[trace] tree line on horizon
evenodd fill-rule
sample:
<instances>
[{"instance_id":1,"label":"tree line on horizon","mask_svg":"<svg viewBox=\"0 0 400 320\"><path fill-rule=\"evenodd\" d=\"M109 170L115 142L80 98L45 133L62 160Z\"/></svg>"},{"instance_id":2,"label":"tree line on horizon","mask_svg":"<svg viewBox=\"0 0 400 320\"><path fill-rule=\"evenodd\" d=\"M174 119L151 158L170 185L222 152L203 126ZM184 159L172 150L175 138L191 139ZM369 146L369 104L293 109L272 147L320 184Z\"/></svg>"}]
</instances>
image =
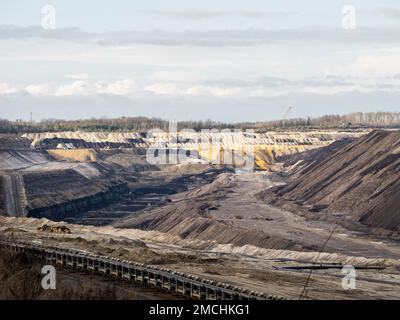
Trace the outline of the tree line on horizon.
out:
<instances>
[{"instance_id":1,"label":"tree line on horizon","mask_svg":"<svg viewBox=\"0 0 400 320\"><path fill-rule=\"evenodd\" d=\"M234 123L226 123L209 120L201 121L183 121L177 122L177 126L178 130L189 128L198 131L202 129L253 129L257 131L270 130L334 129L371 128L400 128L400 112L357 112L344 115L326 115L318 117L296 118L265 121ZM70 120L47 119L36 122L18 120L14 121L0 119L0 133L30 133L70 131L87 131L92 132L101 131L120 132L127 131L144 132L156 128L167 131L171 122L158 118L136 117L123 117L111 119L104 118L98 119L94 118L90 119Z\"/></svg>"}]
</instances>

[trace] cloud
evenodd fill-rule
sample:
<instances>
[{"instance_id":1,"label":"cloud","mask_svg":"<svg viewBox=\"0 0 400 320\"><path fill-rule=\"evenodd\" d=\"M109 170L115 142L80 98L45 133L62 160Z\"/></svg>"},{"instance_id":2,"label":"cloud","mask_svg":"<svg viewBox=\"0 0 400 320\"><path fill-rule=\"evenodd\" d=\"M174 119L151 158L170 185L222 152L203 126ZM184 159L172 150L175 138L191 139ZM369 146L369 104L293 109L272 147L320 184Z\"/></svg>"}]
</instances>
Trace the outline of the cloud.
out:
<instances>
[{"instance_id":1,"label":"cloud","mask_svg":"<svg viewBox=\"0 0 400 320\"><path fill-rule=\"evenodd\" d=\"M34 38L52 40L67 40L85 44L89 42L99 45L116 47L139 44L169 46L203 46L208 47L251 46L274 44L323 44L327 43L358 44L400 44L400 30L396 28L392 29L382 28L359 28L355 30L346 30L338 28L316 27L306 27L293 29L271 30L255 29L233 30L179 31L148 30L140 31L117 31L97 33L89 33L76 28L49 30L45 30L39 27L27 27L23 28L12 26L0 26L0 39L21 39Z\"/></svg>"},{"instance_id":2,"label":"cloud","mask_svg":"<svg viewBox=\"0 0 400 320\"><path fill-rule=\"evenodd\" d=\"M148 31L123 31L104 34L99 37L98 44L109 46L122 46L132 44L140 44L173 46L203 46L207 47L252 46L274 44L317 44L334 43L351 44L392 43L400 43L400 33L398 29L360 28L351 31L338 28L330 28L304 27L306 28L275 30L248 29L244 30L220 30L198 31L184 31L180 32L156 30Z\"/></svg>"},{"instance_id":3,"label":"cloud","mask_svg":"<svg viewBox=\"0 0 400 320\"><path fill-rule=\"evenodd\" d=\"M382 7L384 8L379 8L375 10L375 13L386 16L386 17L397 20L400 20L400 7Z\"/></svg>"},{"instance_id":4,"label":"cloud","mask_svg":"<svg viewBox=\"0 0 400 320\"><path fill-rule=\"evenodd\" d=\"M127 96L131 95L137 91L138 87L135 81L131 79L127 78L113 82L101 82L99 81L95 82L87 80L77 80L70 83L59 85L58 86L49 84L30 84L24 87L18 88L11 86L6 83L0 83L0 95L4 95L24 92L34 96L53 96L57 97L74 96L106 95Z\"/></svg>"},{"instance_id":5,"label":"cloud","mask_svg":"<svg viewBox=\"0 0 400 320\"><path fill-rule=\"evenodd\" d=\"M6 83L0 83L0 95L5 95L12 94L17 92L17 89L13 87L11 87Z\"/></svg>"},{"instance_id":6,"label":"cloud","mask_svg":"<svg viewBox=\"0 0 400 320\"><path fill-rule=\"evenodd\" d=\"M51 95L53 90L51 86L47 84L32 84L25 87L24 90L30 94L35 96L46 95Z\"/></svg>"},{"instance_id":7,"label":"cloud","mask_svg":"<svg viewBox=\"0 0 400 320\"><path fill-rule=\"evenodd\" d=\"M298 80L293 80L275 77L262 77L252 80L226 79L187 81L183 78L175 81L155 81L151 83L144 83L138 84L135 80L127 78L109 82L97 81L93 79L85 80L76 80L72 82L60 85L40 84L32 84L19 88L6 83L0 84L0 95L7 95L13 93L25 92L33 96L76 97L110 95L131 98L142 96L155 96L172 98L191 97L230 98L262 98L284 96L289 96L295 94L333 95L351 92L369 93L378 92L385 92L389 93L400 92L400 76L367 78L347 77L336 75L328 75L324 77L305 78Z\"/></svg>"},{"instance_id":8,"label":"cloud","mask_svg":"<svg viewBox=\"0 0 400 320\"><path fill-rule=\"evenodd\" d=\"M57 96L62 96L81 95L85 95L93 93L92 90L91 86L86 82L81 80L77 80L70 84L59 86L55 91L54 95Z\"/></svg>"},{"instance_id":9,"label":"cloud","mask_svg":"<svg viewBox=\"0 0 400 320\"><path fill-rule=\"evenodd\" d=\"M398 101L400 101L400 92L387 92L366 93L353 92L329 96L307 93L263 98L253 97L248 98L210 97L187 96L177 99L165 99L161 96L151 95L128 98L123 96L109 95L65 96L61 97L49 96L34 96L21 93L10 95L0 95L0 106L8 106L1 110L0 118L15 119L29 119L31 110L35 120L54 118L63 119L75 119L108 116L106 117L137 116L160 117L165 119L186 120L209 119L226 122L259 121L281 118L288 106L295 106L291 117L308 116L316 116L326 114L335 114L361 111L365 112L372 111L398 111Z\"/></svg>"},{"instance_id":10,"label":"cloud","mask_svg":"<svg viewBox=\"0 0 400 320\"><path fill-rule=\"evenodd\" d=\"M250 92L244 88L238 87L230 87L214 86L198 84L194 84L162 83L156 83L151 85L144 88L144 90L153 94L161 96L186 96L221 97L238 97L249 96Z\"/></svg>"},{"instance_id":11,"label":"cloud","mask_svg":"<svg viewBox=\"0 0 400 320\"><path fill-rule=\"evenodd\" d=\"M81 80L87 80L91 78L91 76L89 74L85 73L79 73L75 74L67 74L63 77L70 79Z\"/></svg>"},{"instance_id":12,"label":"cloud","mask_svg":"<svg viewBox=\"0 0 400 320\"><path fill-rule=\"evenodd\" d=\"M112 83L106 84L108 83L97 83L96 85L97 93L102 94L123 95L128 95L134 93L137 89L137 85L135 81L131 79L124 79Z\"/></svg>"},{"instance_id":13,"label":"cloud","mask_svg":"<svg viewBox=\"0 0 400 320\"><path fill-rule=\"evenodd\" d=\"M196 72L189 70L171 70L165 71L167 70L163 70L161 71L157 71L151 74L148 78L149 80L154 81L179 81L192 82L200 80L205 80L203 79L207 78L206 74L200 74L197 70Z\"/></svg>"},{"instance_id":14,"label":"cloud","mask_svg":"<svg viewBox=\"0 0 400 320\"><path fill-rule=\"evenodd\" d=\"M55 39L66 40L71 39L69 40L81 41L93 38L95 34L84 31L78 28L61 28L45 30L40 26L34 26L22 27L11 25L0 25L0 39L25 39L29 38L46 39L54 40Z\"/></svg>"},{"instance_id":15,"label":"cloud","mask_svg":"<svg viewBox=\"0 0 400 320\"><path fill-rule=\"evenodd\" d=\"M207 10L191 9L187 9L185 10L149 10L143 11L145 14L161 16L173 18L179 18L195 20L200 20L213 18L217 18L227 16L236 16L250 18L255 18L259 19L268 17L269 18L279 18L285 16L296 14L294 12L276 11L254 11L248 10L226 11Z\"/></svg>"},{"instance_id":16,"label":"cloud","mask_svg":"<svg viewBox=\"0 0 400 320\"><path fill-rule=\"evenodd\" d=\"M390 77L374 79L370 79L349 77L342 77L334 75L329 75L323 78L308 78L294 81L286 79L270 77L264 77L251 81L247 81L232 79L222 80L202 81L197 84L182 82L163 82L155 83L146 87L145 90L157 95L164 96L205 96L216 97L249 98L287 96L295 94L305 94L332 95L350 92L370 93L373 92L400 92L400 78L396 77Z\"/></svg>"},{"instance_id":17,"label":"cloud","mask_svg":"<svg viewBox=\"0 0 400 320\"><path fill-rule=\"evenodd\" d=\"M131 79L123 79L117 81L108 83L104 82L91 82L83 80L77 80L70 84L60 86L54 91L53 95L56 96L89 95L104 94L112 95L116 95L123 96L133 94L137 89L137 85L135 81Z\"/></svg>"}]
</instances>

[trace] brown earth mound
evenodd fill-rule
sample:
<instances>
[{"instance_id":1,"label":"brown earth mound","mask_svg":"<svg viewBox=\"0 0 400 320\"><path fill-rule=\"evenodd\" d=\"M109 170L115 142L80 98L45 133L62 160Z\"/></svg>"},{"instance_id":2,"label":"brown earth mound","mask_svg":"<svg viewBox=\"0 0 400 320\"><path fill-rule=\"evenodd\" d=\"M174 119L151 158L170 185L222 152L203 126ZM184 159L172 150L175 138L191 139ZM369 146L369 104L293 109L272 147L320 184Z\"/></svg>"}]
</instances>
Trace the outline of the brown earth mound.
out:
<instances>
[{"instance_id":1,"label":"brown earth mound","mask_svg":"<svg viewBox=\"0 0 400 320\"><path fill-rule=\"evenodd\" d=\"M399 204L400 194L400 131L375 131L339 148L326 148L323 157L319 157L321 161L315 161L311 159L305 160L292 169L292 181L285 186L273 191L275 195L284 200L288 200L302 206L309 206L313 212L323 211L331 213L350 214L353 219L367 226L400 231L400 208Z\"/></svg>"},{"instance_id":2,"label":"brown earth mound","mask_svg":"<svg viewBox=\"0 0 400 320\"><path fill-rule=\"evenodd\" d=\"M165 210L165 208L156 209L150 213L138 214L115 224L116 227L123 228L136 228L144 230L155 230L172 235L177 235L185 239L213 240L219 243L227 244L231 243L240 246L248 244L260 247L265 247L277 249L302 249L292 241L274 236L273 237L266 233L241 227L231 224L227 221L219 220L209 214L215 207L211 206L207 203L198 203L197 201L193 203L184 202L170 210Z\"/></svg>"},{"instance_id":3,"label":"brown earth mound","mask_svg":"<svg viewBox=\"0 0 400 320\"><path fill-rule=\"evenodd\" d=\"M135 228L145 230L156 230L171 235L175 235L185 239L212 240L224 244L234 244L238 246L249 244L260 247L279 249L303 249L296 242L278 235L271 235L267 230L253 229L254 221L249 218L245 222L233 214L233 206L239 208L245 208L251 212L256 212L259 208L253 199L248 196L246 192L238 191L233 194L234 186L238 184L234 182L232 174L222 173L213 182L192 190L178 194L172 197L172 201L160 207L136 212L113 224L116 228ZM243 194L244 198L238 198L237 193ZM231 197L237 201L231 202ZM254 202L255 206L250 205Z\"/></svg>"}]
</instances>

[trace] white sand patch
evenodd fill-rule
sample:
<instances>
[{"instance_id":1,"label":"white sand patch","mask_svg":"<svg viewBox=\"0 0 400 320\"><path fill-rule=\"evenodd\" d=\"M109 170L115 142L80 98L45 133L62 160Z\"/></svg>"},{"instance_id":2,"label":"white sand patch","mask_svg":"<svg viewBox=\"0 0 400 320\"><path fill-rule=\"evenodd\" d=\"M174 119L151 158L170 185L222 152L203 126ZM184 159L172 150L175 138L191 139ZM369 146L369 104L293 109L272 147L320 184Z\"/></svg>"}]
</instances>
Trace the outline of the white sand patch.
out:
<instances>
[{"instance_id":1,"label":"white sand patch","mask_svg":"<svg viewBox=\"0 0 400 320\"><path fill-rule=\"evenodd\" d=\"M214 252L242 254L248 256L261 257L267 259L284 259L299 260L313 262L318 258L318 262L333 262L352 265L379 265L387 267L400 266L400 259L392 259L370 258L350 256L337 253L302 252L298 251L284 250L266 249L250 245L238 247L231 244L223 245L220 244L215 246L212 250Z\"/></svg>"}]
</instances>

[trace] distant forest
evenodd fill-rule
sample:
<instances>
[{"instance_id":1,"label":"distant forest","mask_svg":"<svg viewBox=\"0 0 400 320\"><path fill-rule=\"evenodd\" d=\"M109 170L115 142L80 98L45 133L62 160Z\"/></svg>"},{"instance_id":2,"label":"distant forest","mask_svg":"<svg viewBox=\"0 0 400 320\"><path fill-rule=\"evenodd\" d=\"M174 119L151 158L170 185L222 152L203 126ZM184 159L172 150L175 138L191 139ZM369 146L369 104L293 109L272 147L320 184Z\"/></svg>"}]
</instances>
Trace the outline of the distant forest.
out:
<instances>
[{"instance_id":1,"label":"distant forest","mask_svg":"<svg viewBox=\"0 0 400 320\"><path fill-rule=\"evenodd\" d=\"M295 130L318 129L343 129L366 128L400 128L400 112L371 112L363 113L359 112L345 115L327 115L319 117L297 118L258 122L228 123L217 122L209 120L203 121L182 121L177 123L178 130L188 128L196 130L207 129L255 129L256 131L275 130ZM119 132L126 131L145 132L151 129L157 128L167 131L169 126L169 122L165 120L157 118L135 117L122 117L114 119L107 119L103 118L99 119L65 120L57 120L53 119L43 120L39 122L29 122L20 120L14 121L4 120L0 119L0 133L50 132L69 131L104 131Z\"/></svg>"}]
</instances>

